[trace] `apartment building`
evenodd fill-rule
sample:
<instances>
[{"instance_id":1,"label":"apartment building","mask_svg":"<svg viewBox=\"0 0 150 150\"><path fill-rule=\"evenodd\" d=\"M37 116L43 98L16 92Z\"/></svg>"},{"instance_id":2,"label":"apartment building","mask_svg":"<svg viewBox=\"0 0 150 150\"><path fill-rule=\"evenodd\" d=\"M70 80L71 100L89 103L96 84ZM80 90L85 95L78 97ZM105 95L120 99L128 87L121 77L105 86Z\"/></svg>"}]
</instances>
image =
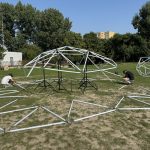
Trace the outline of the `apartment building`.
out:
<instances>
[{"instance_id":1,"label":"apartment building","mask_svg":"<svg viewBox=\"0 0 150 150\"><path fill-rule=\"evenodd\" d=\"M107 31L109 32L99 32L97 33L97 37L101 39L108 39L113 37L116 33L115 32L111 32Z\"/></svg>"}]
</instances>

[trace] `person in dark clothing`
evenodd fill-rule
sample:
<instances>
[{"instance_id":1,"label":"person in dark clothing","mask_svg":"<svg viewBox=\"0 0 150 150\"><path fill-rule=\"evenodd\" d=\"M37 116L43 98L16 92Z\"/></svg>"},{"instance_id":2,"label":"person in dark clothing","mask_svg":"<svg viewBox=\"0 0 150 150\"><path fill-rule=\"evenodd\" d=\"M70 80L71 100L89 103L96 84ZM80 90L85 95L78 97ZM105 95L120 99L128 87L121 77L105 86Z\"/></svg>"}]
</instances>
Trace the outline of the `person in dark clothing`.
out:
<instances>
[{"instance_id":1,"label":"person in dark clothing","mask_svg":"<svg viewBox=\"0 0 150 150\"><path fill-rule=\"evenodd\" d=\"M125 76L123 77L124 81L128 84L132 84L134 80L134 74L132 72L125 70L123 72Z\"/></svg>"}]
</instances>

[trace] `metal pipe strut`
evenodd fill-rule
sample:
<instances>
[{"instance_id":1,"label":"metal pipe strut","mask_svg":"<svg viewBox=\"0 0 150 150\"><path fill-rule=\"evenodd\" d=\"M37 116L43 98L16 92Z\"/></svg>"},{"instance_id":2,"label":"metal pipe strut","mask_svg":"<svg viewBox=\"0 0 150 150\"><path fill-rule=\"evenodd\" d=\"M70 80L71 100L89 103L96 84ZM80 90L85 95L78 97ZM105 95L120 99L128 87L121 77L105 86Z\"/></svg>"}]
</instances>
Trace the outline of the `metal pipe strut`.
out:
<instances>
[{"instance_id":1,"label":"metal pipe strut","mask_svg":"<svg viewBox=\"0 0 150 150\"><path fill-rule=\"evenodd\" d=\"M41 107L53 115L64 121L65 121L67 120L63 118L59 115L53 112L47 108L43 106Z\"/></svg>"},{"instance_id":2,"label":"metal pipe strut","mask_svg":"<svg viewBox=\"0 0 150 150\"><path fill-rule=\"evenodd\" d=\"M34 113L38 108L38 107L32 111L20 120L13 125L14 126L16 126L23 121L28 117Z\"/></svg>"},{"instance_id":3,"label":"metal pipe strut","mask_svg":"<svg viewBox=\"0 0 150 150\"><path fill-rule=\"evenodd\" d=\"M118 108L118 110L150 110L150 108L145 108L147 107L143 108Z\"/></svg>"},{"instance_id":4,"label":"metal pipe strut","mask_svg":"<svg viewBox=\"0 0 150 150\"><path fill-rule=\"evenodd\" d=\"M18 99L15 100L10 102L6 104L1 107L0 108L1 109L7 106L13 104L11 103L15 103Z\"/></svg>"},{"instance_id":5,"label":"metal pipe strut","mask_svg":"<svg viewBox=\"0 0 150 150\"><path fill-rule=\"evenodd\" d=\"M84 117L74 120L74 122L80 121L86 119L90 118L101 115L113 112L114 111L116 111L116 109L111 109L113 110L104 111L106 112L101 112L97 114L92 115Z\"/></svg>"},{"instance_id":6,"label":"metal pipe strut","mask_svg":"<svg viewBox=\"0 0 150 150\"><path fill-rule=\"evenodd\" d=\"M52 126L57 125L65 124L67 122L55 122L57 123L52 123L48 124L40 125L28 127L27 128L13 129L6 132L12 132L23 131L27 130L40 128Z\"/></svg>"},{"instance_id":7,"label":"metal pipe strut","mask_svg":"<svg viewBox=\"0 0 150 150\"><path fill-rule=\"evenodd\" d=\"M37 106L33 106L35 107L30 107L19 109L13 110L2 112L0 112L0 115L3 114L11 113L16 112L27 110L39 107Z\"/></svg>"},{"instance_id":8,"label":"metal pipe strut","mask_svg":"<svg viewBox=\"0 0 150 150\"><path fill-rule=\"evenodd\" d=\"M116 108L117 108L124 98L124 96L123 96L115 107Z\"/></svg>"},{"instance_id":9,"label":"metal pipe strut","mask_svg":"<svg viewBox=\"0 0 150 150\"><path fill-rule=\"evenodd\" d=\"M78 100L73 100L74 102L85 103L83 104L95 105L96 106L108 108L109 107L105 106L102 105L89 102L82 101Z\"/></svg>"}]
</instances>

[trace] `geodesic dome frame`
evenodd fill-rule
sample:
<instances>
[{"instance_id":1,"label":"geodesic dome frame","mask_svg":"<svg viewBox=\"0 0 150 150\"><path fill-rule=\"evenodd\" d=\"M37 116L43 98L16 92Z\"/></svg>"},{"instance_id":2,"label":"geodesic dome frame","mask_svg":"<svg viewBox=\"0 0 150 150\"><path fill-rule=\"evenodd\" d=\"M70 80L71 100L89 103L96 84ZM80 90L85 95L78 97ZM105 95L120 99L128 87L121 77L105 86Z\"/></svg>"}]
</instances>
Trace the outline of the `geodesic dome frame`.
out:
<instances>
[{"instance_id":1,"label":"geodesic dome frame","mask_svg":"<svg viewBox=\"0 0 150 150\"><path fill-rule=\"evenodd\" d=\"M23 115L23 116L16 121L17 120L11 120L11 122L12 124L6 128L0 126L0 133L11 133L20 131L24 131L33 129L37 129L47 127L54 126L71 124L98 116L107 115L107 114L119 111L131 111L150 110L150 103L146 101L146 99L148 100L150 99L150 95L145 94L133 93L131 95L127 95L126 97L123 96L114 106L114 107L107 106L91 102L80 100L72 100L67 116L65 116L62 114L58 114L46 106L36 106L38 105L14 109L9 111L5 110L4 111L0 111L0 116L6 114L10 114L11 116L14 112L18 112L21 113L22 111ZM24 127L17 127L26 120L30 119L31 115L38 111L40 109L41 109L45 111L50 115L48 119L52 119L52 115L53 116L58 119L57 121L45 124L44 123L36 125L37 124L30 126L31 125ZM87 106L93 106L93 108L99 108L99 111L97 111L91 114L89 114L89 108L84 107L88 110L88 114L83 116L76 117L71 114L74 113L75 109L72 109L76 106L75 103L82 104L82 107ZM10 102L2 106L1 105L1 109L5 107L9 106L17 101L18 100L14 100ZM134 103L133 104L134 106L128 106L129 104L129 102L127 103L125 102L129 100ZM23 112L26 110L28 110L30 111L26 114L24 114ZM136 106L135 102L138 104L140 104L140 106Z\"/></svg>"},{"instance_id":2,"label":"geodesic dome frame","mask_svg":"<svg viewBox=\"0 0 150 150\"><path fill-rule=\"evenodd\" d=\"M106 57L98 54L94 52L88 50L72 47L68 46L64 46L59 48L43 52L36 57L25 65L24 64L24 68L31 68L29 72L28 73L27 77L30 76L30 75L34 68L41 68L41 66L48 70L74 73L89 73L101 71L104 71L116 68L117 66L117 65L113 60ZM68 69L65 65L61 65L61 68L57 67L58 63L60 63L60 62L63 64L68 64L69 68ZM101 62L102 65L100 66L96 63L94 62ZM88 67L88 65L89 63L93 65L93 67Z\"/></svg>"},{"instance_id":3,"label":"geodesic dome frame","mask_svg":"<svg viewBox=\"0 0 150 150\"><path fill-rule=\"evenodd\" d=\"M150 77L150 56L148 57L140 57L139 61L136 67L137 73L138 71L139 75L146 77Z\"/></svg>"}]
</instances>

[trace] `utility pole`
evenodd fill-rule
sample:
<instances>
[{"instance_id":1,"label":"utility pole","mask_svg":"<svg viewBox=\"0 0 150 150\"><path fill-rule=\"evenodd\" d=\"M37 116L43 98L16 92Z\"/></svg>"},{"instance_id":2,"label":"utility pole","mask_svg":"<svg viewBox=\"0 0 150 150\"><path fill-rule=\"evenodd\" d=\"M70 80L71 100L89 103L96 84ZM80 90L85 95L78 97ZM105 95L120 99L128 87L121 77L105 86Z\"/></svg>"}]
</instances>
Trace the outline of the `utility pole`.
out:
<instances>
[{"instance_id":1,"label":"utility pole","mask_svg":"<svg viewBox=\"0 0 150 150\"><path fill-rule=\"evenodd\" d=\"M1 32L2 41L2 45L4 48L4 35L3 22L3 13L2 16L2 21L1 25L2 29L1 28L2 34Z\"/></svg>"},{"instance_id":2,"label":"utility pole","mask_svg":"<svg viewBox=\"0 0 150 150\"><path fill-rule=\"evenodd\" d=\"M1 20L1 39L2 43L0 43L0 45L4 50L5 51L7 52L8 51L6 45L5 47L5 43L4 30L4 20L2 8L0 8Z\"/></svg>"}]
</instances>

